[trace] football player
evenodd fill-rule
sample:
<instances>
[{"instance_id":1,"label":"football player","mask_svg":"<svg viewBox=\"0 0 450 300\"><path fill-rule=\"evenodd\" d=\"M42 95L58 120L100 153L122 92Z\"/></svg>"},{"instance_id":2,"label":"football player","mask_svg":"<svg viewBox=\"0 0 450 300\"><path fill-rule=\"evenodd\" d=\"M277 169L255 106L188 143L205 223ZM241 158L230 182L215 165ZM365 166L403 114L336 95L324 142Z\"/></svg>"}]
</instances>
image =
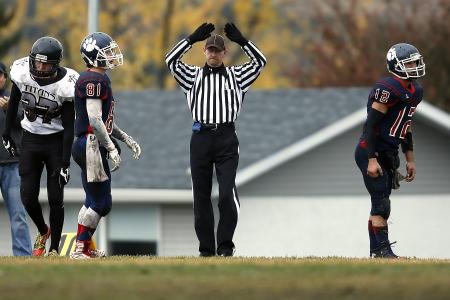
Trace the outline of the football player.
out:
<instances>
[{"instance_id":1,"label":"football player","mask_svg":"<svg viewBox=\"0 0 450 300\"><path fill-rule=\"evenodd\" d=\"M58 255L58 250L64 219L63 189L69 180L69 170L71 150L74 133L74 86L79 74L71 69L59 66L63 55L63 48L60 42L52 37L41 37L33 44L29 56L16 60L11 67L10 76L13 83L3 135L3 143L5 147L12 156L17 155L17 148L10 136L11 128L17 113L19 103L22 103L25 116L21 122L23 130L22 144L19 165L19 172L21 179L21 197L28 214L36 226L38 231L32 254L34 256L44 256L46 252L46 240L52 236L48 255ZM40 179L45 165L47 173L47 181L48 201L50 209L49 226L45 222L39 202Z\"/></svg>"},{"instance_id":2,"label":"football player","mask_svg":"<svg viewBox=\"0 0 450 300\"><path fill-rule=\"evenodd\" d=\"M81 73L76 85L75 105L76 111L76 120L75 129L76 139L73 146L72 153L74 159L81 169L82 182L86 195L85 201L79 212L76 248L70 257L74 259L87 259L105 256L103 251L90 249L91 239L101 218L106 216L111 209L112 202L111 191L111 172L118 169L121 161L120 154L120 149L114 137L123 142L132 150L134 159L139 159L141 152L139 144L116 125L114 118L114 99L111 87L111 83L106 71L119 66L123 64L123 56L117 43L107 34L99 32L87 35L81 44L80 51L88 69ZM111 159L111 170L108 164L107 158Z\"/></svg>"},{"instance_id":3,"label":"football player","mask_svg":"<svg viewBox=\"0 0 450 300\"><path fill-rule=\"evenodd\" d=\"M390 196L392 189L399 189L399 181L404 180L409 183L415 179L416 169L413 151L412 118L417 107L423 97L423 89L416 79L425 76L425 66L423 58L415 46L405 43L400 43L392 46L387 53L387 68L392 76L381 79L375 84L370 93L367 106L367 119L365 123L363 132L355 151L355 160L362 174L365 185L371 197L371 210L368 225L370 244L370 256L384 258L399 258L392 250L388 235L388 226L387 221L390 215ZM406 160L406 177L402 176L397 170L400 164L398 152L400 144Z\"/></svg>"}]
</instances>

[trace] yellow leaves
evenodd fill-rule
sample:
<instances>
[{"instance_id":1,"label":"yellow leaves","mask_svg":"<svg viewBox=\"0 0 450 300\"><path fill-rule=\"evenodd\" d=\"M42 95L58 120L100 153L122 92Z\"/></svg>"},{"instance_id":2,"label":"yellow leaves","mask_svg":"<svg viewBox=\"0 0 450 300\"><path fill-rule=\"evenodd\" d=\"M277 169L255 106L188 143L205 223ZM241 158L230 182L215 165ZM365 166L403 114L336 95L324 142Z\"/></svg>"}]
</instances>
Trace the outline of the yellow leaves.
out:
<instances>
[{"instance_id":1,"label":"yellow leaves","mask_svg":"<svg viewBox=\"0 0 450 300\"><path fill-rule=\"evenodd\" d=\"M358 31L363 32L365 32L366 31L369 24L368 25L367 19L365 15L357 15L356 18L356 25L358 29Z\"/></svg>"},{"instance_id":2,"label":"yellow leaves","mask_svg":"<svg viewBox=\"0 0 450 300\"><path fill-rule=\"evenodd\" d=\"M6 10L2 12L2 16L11 16L12 14L12 19L6 24L2 23L0 27L0 37L7 34L12 31L18 30L23 23L26 18L25 18L27 2L26 0L18 0L11 4L7 5L3 2L1 7Z\"/></svg>"},{"instance_id":3,"label":"yellow leaves","mask_svg":"<svg viewBox=\"0 0 450 300\"><path fill-rule=\"evenodd\" d=\"M162 82L161 88L175 88L175 84L165 65L164 56L177 42L191 33L203 22L213 22L216 26L215 33L223 34L223 24L233 21L245 36L254 42L268 58L268 65L255 83L253 88L274 88L308 86L345 85L369 85L385 70L384 57L387 46L405 39L424 49L425 60L431 67L426 79L431 83L426 87L428 94L448 99L448 69L441 53L447 53L448 19L448 0L409 1L405 0L327 0L323 1L299 0L220 0L213 1L195 0L160 0L156 1L140 0L99 0L99 30L110 34L119 44L125 57L125 64L117 71L111 72L115 88L128 89L159 88L158 83ZM31 28L32 35L26 37L7 54L8 63L19 57L27 55L33 42L42 35L53 35L63 43L65 51L63 64L80 71L85 68L79 53L80 42L87 33L87 1L66 1L44 0L35 1L36 15L25 18L29 0L15 0L18 5L16 16L7 28L0 28L0 37L18 28ZM204 65L203 41L197 44L182 58L186 63ZM224 63L233 64L245 62L247 58L236 44L226 40L229 52ZM421 11L419 19L416 12Z\"/></svg>"}]
</instances>

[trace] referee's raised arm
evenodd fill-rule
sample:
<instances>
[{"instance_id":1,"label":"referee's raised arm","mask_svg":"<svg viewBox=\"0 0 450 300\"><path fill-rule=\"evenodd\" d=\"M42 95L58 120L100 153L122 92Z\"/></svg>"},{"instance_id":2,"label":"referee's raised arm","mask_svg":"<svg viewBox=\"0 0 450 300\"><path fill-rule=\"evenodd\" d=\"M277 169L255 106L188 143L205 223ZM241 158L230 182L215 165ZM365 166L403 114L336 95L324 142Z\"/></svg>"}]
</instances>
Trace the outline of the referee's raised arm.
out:
<instances>
[{"instance_id":1,"label":"referee's raised arm","mask_svg":"<svg viewBox=\"0 0 450 300\"><path fill-rule=\"evenodd\" d=\"M231 23L226 23L224 30L226 35L230 40L239 44L246 54L250 59L250 61L242 65L236 66L231 67L236 77L237 84L238 84L244 93L247 91L250 86L256 79L260 73L263 69L267 62L266 58L260 50L250 41L243 37L243 36L235 24Z\"/></svg>"},{"instance_id":2,"label":"referee's raised arm","mask_svg":"<svg viewBox=\"0 0 450 300\"><path fill-rule=\"evenodd\" d=\"M199 67L186 64L181 61L182 56L190 49L191 49L193 44L196 42L204 40L209 37L214 29L214 25L210 23L204 23L198 27L195 32L188 37L182 40L166 55L165 60L168 67L177 82L186 94L190 89L191 89L195 79L196 74L198 71Z\"/></svg>"}]
</instances>

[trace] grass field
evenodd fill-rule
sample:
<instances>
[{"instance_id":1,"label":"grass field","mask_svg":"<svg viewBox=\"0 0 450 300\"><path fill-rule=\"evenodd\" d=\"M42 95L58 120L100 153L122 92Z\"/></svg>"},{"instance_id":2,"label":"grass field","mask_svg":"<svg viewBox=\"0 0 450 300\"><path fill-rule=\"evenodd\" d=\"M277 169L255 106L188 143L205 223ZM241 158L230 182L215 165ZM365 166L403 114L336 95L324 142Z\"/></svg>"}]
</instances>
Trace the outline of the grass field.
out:
<instances>
[{"instance_id":1,"label":"grass field","mask_svg":"<svg viewBox=\"0 0 450 300\"><path fill-rule=\"evenodd\" d=\"M170 258L144 257L111 257L103 259L87 261L73 261L66 258L26 258L0 257L0 300L19 299L56 299L60 300L77 299L177 299L214 300L225 299L229 300L246 299L375 299L379 300L392 299L450 299L450 260L387 260L336 258L197 258L190 257Z\"/></svg>"}]
</instances>

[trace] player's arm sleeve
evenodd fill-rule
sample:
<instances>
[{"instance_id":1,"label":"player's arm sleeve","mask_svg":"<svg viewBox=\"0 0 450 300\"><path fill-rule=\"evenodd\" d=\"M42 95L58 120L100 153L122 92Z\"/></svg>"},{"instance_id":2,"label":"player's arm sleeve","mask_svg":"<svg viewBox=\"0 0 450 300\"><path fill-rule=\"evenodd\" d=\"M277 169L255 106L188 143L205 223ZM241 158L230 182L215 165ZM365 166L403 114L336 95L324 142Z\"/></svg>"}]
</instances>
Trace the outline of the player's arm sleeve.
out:
<instances>
[{"instance_id":1,"label":"player's arm sleeve","mask_svg":"<svg viewBox=\"0 0 450 300\"><path fill-rule=\"evenodd\" d=\"M250 61L242 65L232 67L235 75L237 84L239 85L243 92L247 91L252 83L256 80L268 61L267 60L263 53L250 41L249 41L241 47L250 59Z\"/></svg>"},{"instance_id":2,"label":"player's arm sleeve","mask_svg":"<svg viewBox=\"0 0 450 300\"><path fill-rule=\"evenodd\" d=\"M199 67L186 64L181 61L182 56L189 50L192 46L187 39L183 39L171 50L166 54L165 60L168 67L171 73L174 77L177 82L182 89L184 93L187 93L192 87L195 81L196 75L199 69Z\"/></svg>"},{"instance_id":3,"label":"player's arm sleeve","mask_svg":"<svg viewBox=\"0 0 450 300\"><path fill-rule=\"evenodd\" d=\"M114 121L112 135L115 139L116 138L125 143L130 139L130 136L126 133L120 128L119 128L115 122Z\"/></svg>"},{"instance_id":4,"label":"player's arm sleeve","mask_svg":"<svg viewBox=\"0 0 450 300\"><path fill-rule=\"evenodd\" d=\"M61 111L61 115L62 125L64 128L63 140L62 163L62 167L68 167L70 164L71 150L73 142L74 134L74 126L75 114L74 105L73 101L66 101L62 103Z\"/></svg>"},{"instance_id":5,"label":"player's arm sleeve","mask_svg":"<svg viewBox=\"0 0 450 300\"><path fill-rule=\"evenodd\" d=\"M104 146L109 152L115 149L114 144L109 136L104 123L102 119L102 100L98 99L92 99L88 98L86 101L86 107L90 125L93 129L95 135L99 141L100 145Z\"/></svg>"},{"instance_id":6,"label":"player's arm sleeve","mask_svg":"<svg viewBox=\"0 0 450 300\"><path fill-rule=\"evenodd\" d=\"M375 130L380 122L384 118L385 114L373 108L371 108L368 114L367 120L366 123L366 148L367 154L369 159L372 158L376 157L375 153L376 145L376 137Z\"/></svg>"},{"instance_id":7,"label":"player's arm sleeve","mask_svg":"<svg viewBox=\"0 0 450 300\"><path fill-rule=\"evenodd\" d=\"M401 144L402 152L405 153L408 151L413 151L413 138L412 131L409 129L406 134L404 139L402 140Z\"/></svg>"},{"instance_id":8,"label":"player's arm sleeve","mask_svg":"<svg viewBox=\"0 0 450 300\"><path fill-rule=\"evenodd\" d=\"M7 110L6 115L5 125L3 134L8 135L12 134L11 133L11 129L12 127L16 121L18 110L19 105L21 97L21 91L13 81L12 85L10 97Z\"/></svg>"}]
</instances>

